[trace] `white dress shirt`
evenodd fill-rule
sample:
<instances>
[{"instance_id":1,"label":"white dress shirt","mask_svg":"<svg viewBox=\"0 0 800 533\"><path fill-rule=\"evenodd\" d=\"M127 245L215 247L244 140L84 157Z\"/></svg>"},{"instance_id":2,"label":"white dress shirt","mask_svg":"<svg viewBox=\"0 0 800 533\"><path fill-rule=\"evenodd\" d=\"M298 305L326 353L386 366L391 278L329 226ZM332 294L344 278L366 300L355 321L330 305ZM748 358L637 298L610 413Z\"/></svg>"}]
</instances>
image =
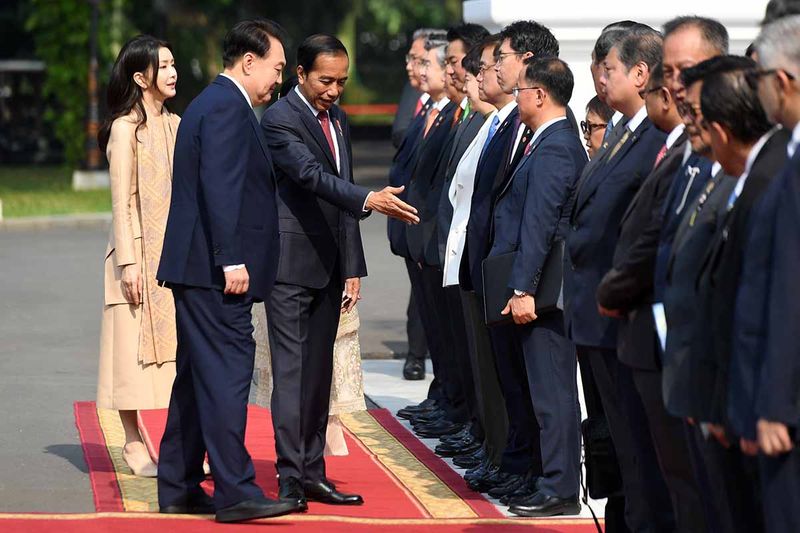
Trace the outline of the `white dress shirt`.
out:
<instances>
[{"instance_id":1,"label":"white dress shirt","mask_svg":"<svg viewBox=\"0 0 800 533\"><path fill-rule=\"evenodd\" d=\"M328 113L328 126L331 137L334 141L333 142L335 154L335 160L338 171L341 171L338 139L335 127L333 121ZM299 89L299 86L295 86L294 90L301 100L308 108L317 121L319 122L318 115L321 111L316 110L307 100Z\"/></svg>"},{"instance_id":2,"label":"white dress shirt","mask_svg":"<svg viewBox=\"0 0 800 533\"><path fill-rule=\"evenodd\" d=\"M737 181L736 185L730 197L728 205L728 209L731 209L740 195L752 169L753 164L766 143L780 127L778 125L760 137L758 141L753 146L750 151L746 160L744 172L740 176Z\"/></svg>"},{"instance_id":3,"label":"white dress shirt","mask_svg":"<svg viewBox=\"0 0 800 533\"><path fill-rule=\"evenodd\" d=\"M612 128L617 126L618 123L624 118L624 114L622 112L616 111L615 111L611 118Z\"/></svg>"},{"instance_id":4,"label":"white dress shirt","mask_svg":"<svg viewBox=\"0 0 800 533\"><path fill-rule=\"evenodd\" d=\"M792 158L796 152L798 145L800 145L800 122L793 129L792 137L787 145L787 151L789 158Z\"/></svg>"},{"instance_id":5,"label":"white dress shirt","mask_svg":"<svg viewBox=\"0 0 800 533\"><path fill-rule=\"evenodd\" d=\"M645 105L643 104L639 111L630 119L626 125L627 129L631 132L635 132L636 130L647 117L647 110Z\"/></svg>"},{"instance_id":6,"label":"white dress shirt","mask_svg":"<svg viewBox=\"0 0 800 533\"><path fill-rule=\"evenodd\" d=\"M681 123L673 129L668 135L665 143L667 150L671 149L679 137L681 136L685 129L685 123ZM688 143L690 147L690 143Z\"/></svg>"},{"instance_id":7,"label":"white dress shirt","mask_svg":"<svg viewBox=\"0 0 800 533\"><path fill-rule=\"evenodd\" d=\"M496 115L500 125L516 107L516 101L512 100L498 111L494 111L487 116L477 135L467 148L459 162L448 191L448 195L454 211L445 249L445 262L443 276L443 287L459 285L459 272L465 244L466 234L474 188L474 181L478 163L488 136L492 121Z\"/></svg>"}]
</instances>

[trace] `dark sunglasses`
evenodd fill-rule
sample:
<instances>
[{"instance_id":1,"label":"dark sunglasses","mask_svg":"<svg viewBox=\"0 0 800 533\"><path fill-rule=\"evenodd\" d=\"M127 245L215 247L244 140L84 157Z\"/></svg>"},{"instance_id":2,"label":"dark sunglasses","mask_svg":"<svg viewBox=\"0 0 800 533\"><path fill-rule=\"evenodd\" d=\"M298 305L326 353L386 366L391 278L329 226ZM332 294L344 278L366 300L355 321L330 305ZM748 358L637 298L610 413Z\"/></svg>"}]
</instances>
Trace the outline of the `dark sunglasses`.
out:
<instances>
[{"instance_id":1,"label":"dark sunglasses","mask_svg":"<svg viewBox=\"0 0 800 533\"><path fill-rule=\"evenodd\" d=\"M580 126L581 130L584 135L592 133L595 129L599 129L601 128L605 129L607 127L607 123L593 123L586 121L581 121Z\"/></svg>"}]
</instances>

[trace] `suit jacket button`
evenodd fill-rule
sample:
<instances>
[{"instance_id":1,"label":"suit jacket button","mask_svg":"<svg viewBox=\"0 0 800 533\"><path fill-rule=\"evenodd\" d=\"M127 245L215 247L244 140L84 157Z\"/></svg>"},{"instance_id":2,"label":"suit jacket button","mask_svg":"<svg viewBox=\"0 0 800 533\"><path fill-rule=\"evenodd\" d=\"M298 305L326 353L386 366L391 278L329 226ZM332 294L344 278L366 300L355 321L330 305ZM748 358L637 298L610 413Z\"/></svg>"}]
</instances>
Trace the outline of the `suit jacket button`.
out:
<instances>
[{"instance_id":1,"label":"suit jacket button","mask_svg":"<svg viewBox=\"0 0 800 533\"><path fill-rule=\"evenodd\" d=\"M572 271L576 271L576 266L573 264L571 264L570 267Z\"/></svg>"},{"instance_id":2,"label":"suit jacket button","mask_svg":"<svg viewBox=\"0 0 800 533\"><path fill-rule=\"evenodd\" d=\"M578 226L576 225L572 225L571 229L574 231L577 231L578 230Z\"/></svg>"}]
</instances>

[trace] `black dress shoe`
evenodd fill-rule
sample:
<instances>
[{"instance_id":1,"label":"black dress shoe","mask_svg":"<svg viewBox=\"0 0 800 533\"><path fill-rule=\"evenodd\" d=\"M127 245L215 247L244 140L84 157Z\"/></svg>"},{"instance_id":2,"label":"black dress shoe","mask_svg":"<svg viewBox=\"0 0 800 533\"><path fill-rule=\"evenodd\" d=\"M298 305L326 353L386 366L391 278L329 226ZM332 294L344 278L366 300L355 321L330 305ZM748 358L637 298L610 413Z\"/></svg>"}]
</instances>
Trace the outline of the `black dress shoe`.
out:
<instances>
[{"instance_id":1,"label":"black dress shoe","mask_svg":"<svg viewBox=\"0 0 800 533\"><path fill-rule=\"evenodd\" d=\"M472 442L466 441L462 441L454 443L441 443L435 447L435 453L443 457L455 457L455 456L472 454L481 449L481 444L473 440ZM479 462L479 459L474 459L478 462Z\"/></svg>"},{"instance_id":2,"label":"black dress shoe","mask_svg":"<svg viewBox=\"0 0 800 533\"><path fill-rule=\"evenodd\" d=\"M189 498L187 502L182 504L169 505L159 508L159 512L165 514L215 514L215 508L213 499L204 493Z\"/></svg>"},{"instance_id":3,"label":"black dress shoe","mask_svg":"<svg viewBox=\"0 0 800 533\"><path fill-rule=\"evenodd\" d=\"M467 470L464 475L464 479L468 481L470 479L479 476L484 475L489 468L496 467L491 462L488 456L486 456L484 451L483 457L478 465Z\"/></svg>"},{"instance_id":4,"label":"black dress shoe","mask_svg":"<svg viewBox=\"0 0 800 533\"><path fill-rule=\"evenodd\" d=\"M446 420L441 420L434 423L428 424L421 424L414 427L414 432L419 436L423 438L437 438L444 435L453 434L459 431L461 428L461 424L455 424Z\"/></svg>"},{"instance_id":5,"label":"black dress shoe","mask_svg":"<svg viewBox=\"0 0 800 533\"><path fill-rule=\"evenodd\" d=\"M308 500L329 504L338 505L360 505L364 503L362 496L355 494L349 494L338 492L333 484L328 479L315 482L304 482L303 487Z\"/></svg>"},{"instance_id":6,"label":"black dress shoe","mask_svg":"<svg viewBox=\"0 0 800 533\"><path fill-rule=\"evenodd\" d=\"M561 498L554 496L547 495L541 492L536 492L533 496L521 502L512 505L508 510L512 513L520 516L531 517L545 517L561 515L574 515L579 514L580 510L577 495L570 498Z\"/></svg>"},{"instance_id":7,"label":"black dress shoe","mask_svg":"<svg viewBox=\"0 0 800 533\"><path fill-rule=\"evenodd\" d=\"M420 404L407 406L401 409L397 413L397 417L408 419L424 412L432 411L438 408L435 400L429 399L425 399Z\"/></svg>"},{"instance_id":8,"label":"black dress shoe","mask_svg":"<svg viewBox=\"0 0 800 533\"><path fill-rule=\"evenodd\" d=\"M289 477L280 481L279 492L279 500L292 502L296 503L300 511L306 511L308 508L306 496L300 480L295 477Z\"/></svg>"},{"instance_id":9,"label":"black dress shoe","mask_svg":"<svg viewBox=\"0 0 800 533\"><path fill-rule=\"evenodd\" d=\"M457 467L469 469L474 468L480 464L486 458L484 448L479 448L473 452L461 455L453 456L453 462Z\"/></svg>"},{"instance_id":10,"label":"black dress shoe","mask_svg":"<svg viewBox=\"0 0 800 533\"><path fill-rule=\"evenodd\" d=\"M403 369L403 379L412 381L419 380L423 380L425 377L425 360L420 358L407 356Z\"/></svg>"},{"instance_id":11,"label":"black dress shoe","mask_svg":"<svg viewBox=\"0 0 800 533\"><path fill-rule=\"evenodd\" d=\"M471 433L468 424L462 430L457 433L453 435L449 435L441 437L440 440L443 444L448 443L452 443L464 441L478 441Z\"/></svg>"},{"instance_id":12,"label":"black dress shoe","mask_svg":"<svg viewBox=\"0 0 800 533\"><path fill-rule=\"evenodd\" d=\"M495 487L504 484L511 475L498 469L481 477L474 478L468 482L468 487L477 492L487 492Z\"/></svg>"},{"instance_id":13,"label":"black dress shoe","mask_svg":"<svg viewBox=\"0 0 800 533\"><path fill-rule=\"evenodd\" d=\"M447 420L447 413L442 409L434 409L436 410L422 412L414 416L410 420L412 426L423 424L428 424L442 420Z\"/></svg>"},{"instance_id":14,"label":"black dress shoe","mask_svg":"<svg viewBox=\"0 0 800 533\"><path fill-rule=\"evenodd\" d=\"M259 498L261 499L246 500L217 511L215 518L217 522L226 523L239 522L263 518L279 516L300 510L295 502L270 500L266 498Z\"/></svg>"},{"instance_id":15,"label":"black dress shoe","mask_svg":"<svg viewBox=\"0 0 800 533\"><path fill-rule=\"evenodd\" d=\"M526 484L526 478L521 475L512 475L503 483L491 488L488 492L489 497L498 499L506 495L514 492Z\"/></svg>"}]
</instances>

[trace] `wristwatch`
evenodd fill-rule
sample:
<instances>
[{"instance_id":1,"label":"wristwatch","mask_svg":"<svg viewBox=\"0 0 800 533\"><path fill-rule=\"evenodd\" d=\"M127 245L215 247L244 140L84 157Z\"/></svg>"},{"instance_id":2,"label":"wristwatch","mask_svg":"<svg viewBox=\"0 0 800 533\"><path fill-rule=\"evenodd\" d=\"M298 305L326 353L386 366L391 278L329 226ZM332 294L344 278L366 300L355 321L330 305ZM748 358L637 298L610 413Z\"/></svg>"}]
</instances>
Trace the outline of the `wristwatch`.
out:
<instances>
[{"instance_id":1,"label":"wristwatch","mask_svg":"<svg viewBox=\"0 0 800 533\"><path fill-rule=\"evenodd\" d=\"M525 291L515 289L514 291L514 295L518 297L521 297L528 296L528 293Z\"/></svg>"}]
</instances>

